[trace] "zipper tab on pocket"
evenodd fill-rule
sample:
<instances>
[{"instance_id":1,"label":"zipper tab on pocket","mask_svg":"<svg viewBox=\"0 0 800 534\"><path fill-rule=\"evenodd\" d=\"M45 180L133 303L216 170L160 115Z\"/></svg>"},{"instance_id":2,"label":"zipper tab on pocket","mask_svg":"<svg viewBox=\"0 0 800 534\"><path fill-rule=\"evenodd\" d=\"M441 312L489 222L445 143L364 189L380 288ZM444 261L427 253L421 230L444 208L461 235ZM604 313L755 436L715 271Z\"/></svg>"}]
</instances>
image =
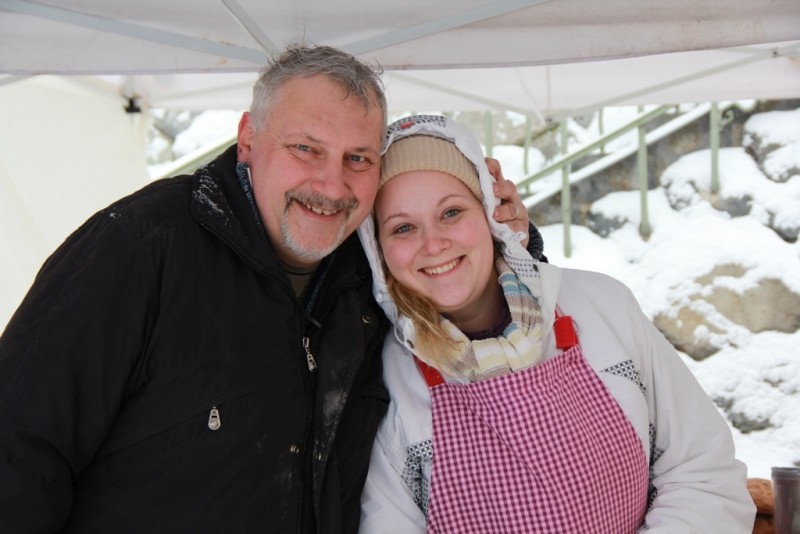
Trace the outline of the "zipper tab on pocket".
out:
<instances>
[{"instance_id":1,"label":"zipper tab on pocket","mask_svg":"<svg viewBox=\"0 0 800 534\"><path fill-rule=\"evenodd\" d=\"M208 425L209 429L216 431L221 427L221 421L219 411L216 406L213 406L210 412L208 421Z\"/></svg>"},{"instance_id":2,"label":"zipper tab on pocket","mask_svg":"<svg viewBox=\"0 0 800 534\"><path fill-rule=\"evenodd\" d=\"M309 371L312 372L316 370L317 366L316 362L313 355L310 350L310 339L307 337L303 337L303 348L305 349L306 353L307 362Z\"/></svg>"}]
</instances>

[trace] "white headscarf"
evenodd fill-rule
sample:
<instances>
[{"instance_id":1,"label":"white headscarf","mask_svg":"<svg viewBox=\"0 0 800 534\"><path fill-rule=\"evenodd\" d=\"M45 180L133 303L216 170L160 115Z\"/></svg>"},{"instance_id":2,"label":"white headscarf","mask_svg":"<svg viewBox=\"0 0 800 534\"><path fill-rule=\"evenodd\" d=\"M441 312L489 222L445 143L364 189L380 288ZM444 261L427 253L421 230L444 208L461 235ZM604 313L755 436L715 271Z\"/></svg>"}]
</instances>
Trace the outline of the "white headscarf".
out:
<instances>
[{"instance_id":1,"label":"white headscarf","mask_svg":"<svg viewBox=\"0 0 800 534\"><path fill-rule=\"evenodd\" d=\"M404 118L393 123L388 127L383 153L396 141L411 135L428 135L450 140L474 164L478 172L486 216L492 237L501 244L501 251L506 262L539 302L543 316L543 334L548 333L553 321L554 303L543 302L542 285L537 261L530 254L520 242L527 236L515 232L506 224L497 223L492 216L499 202L493 191L494 178L490 174L479 142L465 127L444 116L418 115ZM373 275L373 295L395 327L394 333L398 340L413 351L415 336L413 323L407 316L400 314L388 291L385 274L382 267L381 254L377 241L373 218L369 217L358 227L358 234L370 264ZM423 354L417 354L421 359L427 360Z\"/></svg>"}]
</instances>

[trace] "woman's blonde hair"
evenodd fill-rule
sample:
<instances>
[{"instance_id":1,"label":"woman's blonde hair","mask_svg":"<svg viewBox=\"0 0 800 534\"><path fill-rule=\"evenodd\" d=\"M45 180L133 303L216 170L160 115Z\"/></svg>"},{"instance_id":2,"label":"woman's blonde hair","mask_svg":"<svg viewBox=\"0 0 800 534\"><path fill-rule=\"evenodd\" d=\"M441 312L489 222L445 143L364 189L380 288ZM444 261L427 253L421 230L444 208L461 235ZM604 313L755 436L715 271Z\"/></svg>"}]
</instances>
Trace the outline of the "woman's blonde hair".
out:
<instances>
[{"instance_id":1,"label":"woman's blonde hair","mask_svg":"<svg viewBox=\"0 0 800 534\"><path fill-rule=\"evenodd\" d=\"M416 294L398 282L384 264L389 294L400 312L410 318L415 328L415 342L414 351L425 355L427 360L438 368L448 369L453 367L449 357L455 347L455 342L446 332L442 326L439 312L431 300L421 295Z\"/></svg>"},{"instance_id":2,"label":"woman's blonde hair","mask_svg":"<svg viewBox=\"0 0 800 534\"><path fill-rule=\"evenodd\" d=\"M382 262L382 267L386 277L389 294L400 312L411 320L415 328L415 353L425 355L426 359L440 369L453 369L453 363L450 356L456 347L456 342L450 336L441 324L441 315L432 301L426 297L415 293L396 280L384 262ZM502 255L501 243L493 239L495 259Z\"/></svg>"}]
</instances>

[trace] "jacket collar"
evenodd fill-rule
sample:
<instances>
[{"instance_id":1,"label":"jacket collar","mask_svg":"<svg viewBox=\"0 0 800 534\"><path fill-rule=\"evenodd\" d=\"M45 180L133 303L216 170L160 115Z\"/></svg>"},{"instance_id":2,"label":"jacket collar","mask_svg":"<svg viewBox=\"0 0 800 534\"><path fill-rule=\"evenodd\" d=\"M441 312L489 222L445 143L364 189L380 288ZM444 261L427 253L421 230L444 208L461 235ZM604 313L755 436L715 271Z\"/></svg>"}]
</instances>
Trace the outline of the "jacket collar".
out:
<instances>
[{"instance_id":1,"label":"jacket collar","mask_svg":"<svg viewBox=\"0 0 800 534\"><path fill-rule=\"evenodd\" d=\"M228 245L248 264L259 272L270 273L282 272L276 257L257 214L239 182L236 174L237 160L237 145L232 145L213 161L195 172L192 188L191 213L200 224Z\"/></svg>"}]
</instances>

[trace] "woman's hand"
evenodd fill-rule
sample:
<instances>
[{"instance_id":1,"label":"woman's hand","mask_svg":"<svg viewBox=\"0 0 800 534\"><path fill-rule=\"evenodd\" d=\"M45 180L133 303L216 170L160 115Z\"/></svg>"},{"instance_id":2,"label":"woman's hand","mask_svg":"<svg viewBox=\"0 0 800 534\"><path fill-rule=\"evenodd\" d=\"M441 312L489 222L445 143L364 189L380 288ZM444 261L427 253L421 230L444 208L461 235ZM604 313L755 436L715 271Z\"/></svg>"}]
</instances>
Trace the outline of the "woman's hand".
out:
<instances>
[{"instance_id":1,"label":"woman's hand","mask_svg":"<svg viewBox=\"0 0 800 534\"><path fill-rule=\"evenodd\" d=\"M490 174L496 179L493 185L495 196L501 201L500 205L495 208L493 216L496 222L508 224L514 232L522 232L526 237L521 243L523 247L527 247L529 236L529 218L527 210L522 202L515 185L512 181L503 179L502 170L499 161L493 158L484 158Z\"/></svg>"}]
</instances>

